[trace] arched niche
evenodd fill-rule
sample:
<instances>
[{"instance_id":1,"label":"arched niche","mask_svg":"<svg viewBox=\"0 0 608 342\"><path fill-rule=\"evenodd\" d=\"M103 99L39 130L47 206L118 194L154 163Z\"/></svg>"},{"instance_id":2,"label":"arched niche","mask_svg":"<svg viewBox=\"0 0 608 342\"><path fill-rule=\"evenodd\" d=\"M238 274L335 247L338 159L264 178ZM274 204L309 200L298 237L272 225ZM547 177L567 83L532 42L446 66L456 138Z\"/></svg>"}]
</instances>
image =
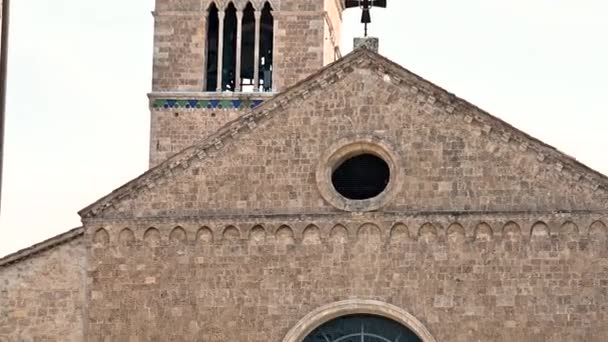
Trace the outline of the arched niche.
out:
<instances>
[{"instance_id":1,"label":"arched niche","mask_svg":"<svg viewBox=\"0 0 608 342\"><path fill-rule=\"evenodd\" d=\"M437 342L434 338L421 322L412 315L400 308L391 304L373 300L365 300L351 299L330 304L321 307L313 311L301 319L287 334L282 342L301 342L313 331L324 324L338 318L353 315L373 315L391 320L402 325L418 336L422 342Z\"/></svg>"},{"instance_id":2,"label":"arched niche","mask_svg":"<svg viewBox=\"0 0 608 342\"><path fill-rule=\"evenodd\" d=\"M119 241L120 245L125 246L129 246L135 242L135 238L134 234L132 230L128 228L125 228L120 232L119 237Z\"/></svg>"},{"instance_id":3,"label":"arched niche","mask_svg":"<svg viewBox=\"0 0 608 342\"><path fill-rule=\"evenodd\" d=\"M110 238L109 234L107 230L103 228L99 228L95 233L94 236L93 241L96 246L104 247L109 245L110 239Z\"/></svg>"}]
</instances>

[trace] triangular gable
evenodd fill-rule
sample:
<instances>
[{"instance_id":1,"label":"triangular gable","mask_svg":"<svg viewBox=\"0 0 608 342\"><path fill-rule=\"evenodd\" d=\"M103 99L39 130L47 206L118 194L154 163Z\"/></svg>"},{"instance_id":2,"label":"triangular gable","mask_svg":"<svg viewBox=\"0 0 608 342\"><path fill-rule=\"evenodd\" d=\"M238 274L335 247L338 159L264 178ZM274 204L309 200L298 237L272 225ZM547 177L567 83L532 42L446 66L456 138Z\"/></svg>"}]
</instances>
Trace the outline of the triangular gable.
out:
<instances>
[{"instance_id":1,"label":"triangular gable","mask_svg":"<svg viewBox=\"0 0 608 342\"><path fill-rule=\"evenodd\" d=\"M244 133L254 131L259 124L278 115L295 99L307 99L313 91L331 86L359 67L366 67L373 70L385 80L401 87L409 87L409 91L415 93L428 104L441 107L449 115L459 116L471 126L471 131L476 131L482 134L495 135L515 150L535 154L538 162L548 164L563 178L571 179L593 191L601 191L608 194L608 178L544 143L526 134L475 106L414 74L395 63L367 49L358 49L345 57L326 67L260 106L226 125L217 132L197 144L182 151L79 212L83 218L93 217L118 204L123 200L130 197L137 197L139 193L171 178L176 168L188 169L193 161L207 158L224 147L229 139L239 139Z\"/></svg>"}]
</instances>

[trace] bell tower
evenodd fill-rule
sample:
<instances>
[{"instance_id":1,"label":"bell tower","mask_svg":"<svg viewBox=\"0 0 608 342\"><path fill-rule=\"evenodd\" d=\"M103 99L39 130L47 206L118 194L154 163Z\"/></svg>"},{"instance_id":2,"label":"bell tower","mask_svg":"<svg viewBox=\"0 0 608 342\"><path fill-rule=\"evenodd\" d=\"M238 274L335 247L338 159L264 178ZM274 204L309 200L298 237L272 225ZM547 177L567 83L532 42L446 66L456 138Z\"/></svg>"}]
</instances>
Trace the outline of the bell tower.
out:
<instances>
[{"instance_id":1,"label":"bell tower","mask_svg":"<svg viewBox=\"0 0 608 342\"><path fill-rule=\"evenodd\" d=\"M341 57L339 46L343 7L343 0L156 0L156 7L153 13L155 21L153 74L152 91L149 95L151 116L150 167L155 166L169 157L214 132L223 125L321 68Z\"/></svg>"}]
</instances>

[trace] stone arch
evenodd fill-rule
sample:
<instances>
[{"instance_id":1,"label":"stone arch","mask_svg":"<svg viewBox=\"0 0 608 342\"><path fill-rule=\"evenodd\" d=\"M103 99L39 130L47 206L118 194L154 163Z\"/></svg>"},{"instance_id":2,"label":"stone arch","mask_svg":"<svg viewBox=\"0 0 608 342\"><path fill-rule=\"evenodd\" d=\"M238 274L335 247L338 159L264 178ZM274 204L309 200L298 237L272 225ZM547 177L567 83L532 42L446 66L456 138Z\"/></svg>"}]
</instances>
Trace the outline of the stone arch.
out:
<instances>
[{"instance_id":1,"label":"stone arch","mask_svg":"<svg viewBox=\"0 0 608 342\"><path fill-rule=\"evenodd\" d=\"M370 223L366 223L361 225L357 232L357 242L365 242L371 244L382 244L382 234L380 229L377 224Z\"/></svg>"},{"instance_id":2,"label":"stone arch","mask_svg":"<svg viewBox=\"0 0 608 342\"><path fill-rule=\"evenodd\" d=\"M316 226L311 224L304 229L303 234L302 240L302 244L307 245L312 245L321 244L320 229Z\"/></svg>"},{"instance_id":3,"label":"stone arch","mask_svg":"<svg viewBox=\"0 0 608 342\"><path fill-rule=\"evenodd\" d=\"M257 8L261 9L268 4L272 10L276 9L277 7L275 5L273 0L265 0L260 2L260 6Z\"/></svg>"},{"instance_id":4,"label":"stone arch","mask_svg":"<svg viewBox=\"0 0 608 342\"><path fill-rule=\"evenodd\" d=\"M170 241L183 243L187 241L187 234L185 230L181 227L177 225L171 232L169 237Z\"/></svg>"},{"instance_id":5,"label":"stone arch","mask_svg":"<svg viewBox=\"0 0 608 342\"><path fill-rule=\"evenodd\" d=\"M436 227L432 223L428 222L427 222L420 227L418 234L420 240L426 242L436 241L438 238L438 231Z\"/></svg>"},{"instance_id":6,"label":"stone arch","mask_svg":"<svg viewBox=\"0 0 608 342\"><path fill-rule=\"evenodd\" d=\"M239 240L240 240L241 236L240 230L234 226L230 225L225 228L222 235L224 241L235 242Z\"/></svg>"},{"instance_id":7,"label":"stone arch","mask_svg":"<svg viewBox=\"0 0 608 342\"><path fill-rule=\"evenodd\" d=\"M508 221L503 227L502 236L503 234L503 239L513 241L517 240L521 238L521 229L519 225L515 222L513 221Z\"/></svg>"},{"instance_id":8,"label":"stone arch","mask_svg":"<svg viewBox=\"0 0 608 342\"><path fill-rule=\"evenodd\" d=\"M238 2L239 1L231 0L227 0L229 1L224 1L219 3L222 11L225 11L232 7L236 8L234 9L239 9Z\"/></svg>"},{"instance_id":9,"label":"stone arch","mask_svg":"<svg viewBox=\"0 0 608 342\"><path fill-rule=\"evenodd\" d=\"M235 5L238 11L243 11L249 6L255 10L257 10L258 6L257 8L255 1L253 1L249 0L251 1L247 1L237 2Z\"/></svg>"},{"instance_id":10,"label":"stone arch","mask_svg":"<svg viewBox=\"0 0 608 342\"><path fill-rule=\"evenodd\" d=\"M493 230L491 226L487 223L486 222L482 222L477 225L477 226L475 230L475 240L478 241L491 241L493 238Z\"/></svg>"},{"instance_id":11,"label":"stone arch","mask_svg":"<svg viewBox=\"0 0 608 342\"><path fill-rule=\"evenodd\" d=\"M349 234L348 229L344 226L340 224L337 224L331 229L330 234L330 239L332 243L340 244L344 244L349 242Z\"/></svg>"},{"instance_id":12,"label":"stone arch","mask_svg":"<svg viewBox=\"0 0 608 342\"><path fill-rule=\"evenodd\" d=\"M570 221L566 221L561 227L560 231L560 235L561 235L565 238L570 239L574 239L578 238L580 232L578 227L574 222Z\"/></svg>"},{"instance_id":13,"label":"stone arch","mask_svg":"<svg viewBox=\"0 0 608 342\"><path fill-rule=\"evenodd\" d=\"M254 244L261 244L265 242L266 238L266 230L260 225L254 225L256 226L252 227L249 233L249 241Z\"/></svg>"},{"instance_id":14,"label":"stone arch","mask_svg":"<svg viewBox=\"0 0 608 342\"><path fill-rule=\"evenodd\" d=\"M592 223L589 229L589 237L599 240L606 240L608 237L608 230L606 226L603 222L598 220Z\"/></svg>"},{"instance_id":15,"label":"stone arch","mask_svg":"<svg viewBox=\"0 0 608 342\"><path fill-rule=\"evenodd\" d=\"M196 237L196 241L203 244L212 244L214 239L212 230L208 227L206 226L202 226L197 232Z\"/></svg>"},{"instance_id":16,"label":"stone arch","mask_svg":"<svg viewBox=\"0 0 608 342\"><path fill-rule=\"evenodd\" d=\"M159 230L153 227L149 227L145 232L143 238L146 243L152 245L158 245L160 242L161 238Z\"/></svg>"},{"instance_id":17,"label":"stone arch","mask_svg":"<svg viewBox=\"0 0 608 342\"><path fill-rule=\"evenodd\" d=\"M216 2L217 1L211 0L213 1L210 1L207 5L205 9L207 11L213 6L217 8L220 8Z\"/></svg>"},{"instance_id":18,"label":"stone arch","mask_svg":"<svg viewBox=\"0 0 608 342\"><path fill-rule=\"evenodd\" d=\"M453 223L448 227L447 232L448 241L454 243L461 243L465 241L466 239L466 235L464 227L460 224L460 223L457 222Z\"/></svg>"},{"instance_id":19,"label":"stone arch","mask_svg":"<svg viewBox=\"0 0 608 342\"><path fill-rule=\"evenodd\" d=\"M295 242L294 233L290 226L284 225L280 226L275 233L276 240L280 243L285 244L292 244Z\"/></svg>"},{"instance_id":20,"label":"stone arch","mask_svg":"<svg viewBox=\"0 0 608 342\"><path fill-rule=\"evenodd\" d=\"M124 246L132 244L135 240L135 238L134 234L132 230L128 228L124 228L120 233L119 236L119 240L120 244Z\"/></svg>"},{"instance_id":21,"label":"stone arch","mask_svg":"<svg viewBox=\"0 0 608 342\"><path fill-rule=\"evenodd\" d=\"M323 324L339 317L357 314L369 314L387 318L396 321L409 329L413 332L424 342L437 342L434 338L421 322L412 315L404 310L391 304L373 300L365 300L351 299L330 304L321 307L313 311L304 317L287 333L282 342L300 342L310 333L315 329Z\"/></svg>"},{"instance_id":22,"label":"stone arch","mask_svg":"<svg viewBox=\"0 0 608 342\"><path fill-rule=\"evenodd\" d=\"M105 246L109 245L110 238L109 234L107 230L103 228L99 228L95 233L93 239L94 244L100 246Z\"/></svg>"},{"instance_id":23,"label":"stone arch","mask_svg":"<svg viewBox=\"0 0 608 342\"><path fill-rule=\"evenodd\" d=\"M410 241L411 239L408 226L402 223L396 223L391 229L389 241L394 244L402 243Z\"/></svg>"},{"instance_id":24,"label":"stone arch","mask_svg":"<svg viewBox=\"0 0 608 342\"><path fill-rule=\"evenodd\" d=\"M548 226L545 222L541 221L535 222L531 229L531 238L536 239L544 239L549 237L550 235L550 231Z\"/></svg>"}]
</instances>

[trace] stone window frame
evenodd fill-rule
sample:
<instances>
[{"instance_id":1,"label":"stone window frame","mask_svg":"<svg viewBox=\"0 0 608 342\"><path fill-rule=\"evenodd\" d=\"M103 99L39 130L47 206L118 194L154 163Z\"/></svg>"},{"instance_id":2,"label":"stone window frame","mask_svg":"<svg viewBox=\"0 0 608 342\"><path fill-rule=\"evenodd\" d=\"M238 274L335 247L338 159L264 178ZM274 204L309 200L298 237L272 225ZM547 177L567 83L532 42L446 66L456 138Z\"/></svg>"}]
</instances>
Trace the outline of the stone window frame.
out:
<instances>
[{"instance_id":1,"label":"stone window frame","mask_svg":"<svg viewBox=\"0 0 608 342\"><path fill-rule=\"evenodd\" d=\"M351 212L365 212L377 210L387 205L396 195L400 191L403 180L401 162L392 144L385 139L374 135L355 135L353 136L343 137L331 145L322 155L316 171L316 181L318 189L323 199L338 209ZM381 194L373 198L362 200L354 200L346 198L337 192L332 182L332 172L343 162L348 158L361 154L372 154L384 160L389 167L390 173L389 183Z\"/></svg>"},{"instance_id":2,"label":"stone window frame","mask_svg":"<svg viewBox=\"0 0 608 342\"><path fill-rule=\"evenodd\" d=\"M366 314L378 316L393 320L405 326L413 332L424 342L436 342L436 340L419 320L406 311L394 305L379 301L373 300L350 299L329 304L316 309L305 316L288 332L282 342L301 342L313 331L320 326L339 317L357 314Z\"/></svg>"}]
</instances>

